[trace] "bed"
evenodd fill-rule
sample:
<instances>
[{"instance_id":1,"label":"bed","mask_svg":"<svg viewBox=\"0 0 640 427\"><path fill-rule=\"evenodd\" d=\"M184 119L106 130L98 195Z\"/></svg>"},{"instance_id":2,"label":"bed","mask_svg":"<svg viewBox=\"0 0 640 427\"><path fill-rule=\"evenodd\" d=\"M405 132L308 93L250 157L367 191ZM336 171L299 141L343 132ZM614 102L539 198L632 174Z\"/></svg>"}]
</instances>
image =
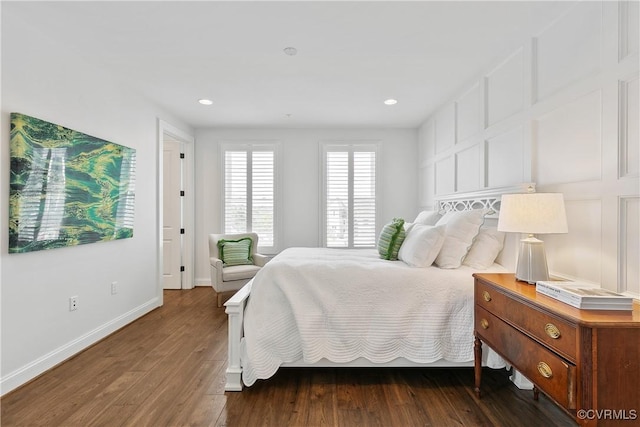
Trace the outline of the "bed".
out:
<instances>
[{"instance_id":1,"label":"bed","mask_svg":"<svg viewBox=\"0 0 640 427\"><path fill-rule=\"evenodd\" d=\"M406 238L400 249L400 261L389 261L381 258L377 249L288 248L277 255L246 285L225 303L228 319L229 337L226 391L238 391L260 379L267 379L282 367L314 366L319 367L450 367L473 366L473 273L479 271L477 265L448 265L444 255L451 240L446 240L433 266L415 268L410 252L410 235L414 242L417 230L428 230L430 236L452 229L453 224L405 225ZM472 192L439 199L434 210L447 217L482 217L481 227L488 234L495 227L501 195L529 191L533 184ZM507 236L495 261L482 266L483 271L507 272L515 265L515 236ZM483 353L483 365L495 368L504 367L504 361L487 348ZM474 244L481 236L475 231Z\"/></svg>"}]
</instances>

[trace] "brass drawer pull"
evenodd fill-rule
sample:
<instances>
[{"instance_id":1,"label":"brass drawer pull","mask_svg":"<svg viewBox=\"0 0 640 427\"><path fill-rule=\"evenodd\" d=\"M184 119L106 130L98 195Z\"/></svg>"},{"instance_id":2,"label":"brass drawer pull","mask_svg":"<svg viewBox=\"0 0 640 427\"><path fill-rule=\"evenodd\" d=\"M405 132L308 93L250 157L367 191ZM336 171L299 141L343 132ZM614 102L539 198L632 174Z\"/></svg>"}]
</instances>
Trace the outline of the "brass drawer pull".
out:
<instances>
[{"instance_id":1,"label":"brass drawer pull","mask_svg":"<svg viewBox=\"0 0 640 427\"><path fill-rule=\"evenodd\" d=\"M484 319L481 319L480 324L483 329L487 329L489 328L489 324L488 320Z\"/></svg>"},{"instance_id":2,"label":"brass drawer pull","mask_svg":"<svg viewBox=\"0 0 640 427\"><path fill-rule=\"evenodd\" d=\"M491 296L488 291L483 291L483 297L486 302L490 302L491 300Z\"/></svg>"},{"instance_id":3,"label":"brass drawer pull","mask_svg":"<svg viewBox=\"0 0 640 427\"><path fill-rule=\"evenodd\" d=\"M552 370L550 366L544 362L539 362L537 366L537 368L539 372L543 377L548 379L553 377L551 376L553 376Z\"/></svg>"},{"instance_id":4,"label":"brass drawer pull","mask_svg":"<svg viewBox=\"0 0 640 427\"><path fill-rule=\"evenodd\" d=\"M561 335L560 331L555 325L551 323L547 323L544 328L547 335L553 339L559 339Z\"/></svg>"}]
</instances>

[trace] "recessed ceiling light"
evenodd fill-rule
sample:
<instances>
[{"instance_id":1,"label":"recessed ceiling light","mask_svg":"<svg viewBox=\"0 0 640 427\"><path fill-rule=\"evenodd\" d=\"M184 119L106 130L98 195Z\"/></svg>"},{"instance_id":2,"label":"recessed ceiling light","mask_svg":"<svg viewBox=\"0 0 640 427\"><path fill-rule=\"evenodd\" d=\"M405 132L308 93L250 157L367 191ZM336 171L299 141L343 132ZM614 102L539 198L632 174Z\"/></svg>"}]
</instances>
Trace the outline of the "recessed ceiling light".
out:
<instances>
[{"instance_id":1,"label":"recessed ceiling light","mask_svg":"<svg viewBox=\"0 0 640 427\"><path fill-rule=\"evenodd\" d=\"M287 47L283 49L284 53L289 56L295 56L297 53L297 49L293 47Z\"/></svg>"},{"instance_id":2,"label":"recessed ceiling light","mask_svg":"<svg viewBox=\"0 0 640 427\"><path fill-rule=\"evenodd\" d=\"M209 99L199 99L198 102L203 105L212 105L213 103L213 101Z\"/></svg>"},{"instance_id":3,"label":"recessed ceiling light","mask_svg":"<svg viewBox=\"0 0 640 427\"><path fill-rule=\"evenodd\" d=\"M388 99L384 101L385 106L386 105L390 105L389 106L397 104L398 101L395 99Z\"/></svg>"}]
</instances>

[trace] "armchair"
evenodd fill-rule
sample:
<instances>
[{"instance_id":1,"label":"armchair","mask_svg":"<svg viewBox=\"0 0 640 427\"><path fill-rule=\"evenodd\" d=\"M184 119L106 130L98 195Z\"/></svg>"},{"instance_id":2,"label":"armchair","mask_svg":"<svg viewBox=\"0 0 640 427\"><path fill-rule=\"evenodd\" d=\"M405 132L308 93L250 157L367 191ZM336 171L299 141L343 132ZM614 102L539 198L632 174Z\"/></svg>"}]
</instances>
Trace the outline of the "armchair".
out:
<instances>
[{"instance_id":1,"label":"armchair","mask_svg":"<svg viewBox=\"0 0 640 427\"><path fill-rule=\"evenodd\" d=\"M252 279L255 275L268 261L268 257L256 252L258 244L258 235L255 233L241 233L239 234L209 234L209 241L210 266L211 280L211 284L217 295L217 306L221 308L223 301L223 295L230 294L238 290ZM251 265L233 265L229 266L224 264L220 256L218 245L219 240L238 240L249 236L252 240L252 244L250 250L250 258L254 263Z\"/></svg>"}]
</instances>

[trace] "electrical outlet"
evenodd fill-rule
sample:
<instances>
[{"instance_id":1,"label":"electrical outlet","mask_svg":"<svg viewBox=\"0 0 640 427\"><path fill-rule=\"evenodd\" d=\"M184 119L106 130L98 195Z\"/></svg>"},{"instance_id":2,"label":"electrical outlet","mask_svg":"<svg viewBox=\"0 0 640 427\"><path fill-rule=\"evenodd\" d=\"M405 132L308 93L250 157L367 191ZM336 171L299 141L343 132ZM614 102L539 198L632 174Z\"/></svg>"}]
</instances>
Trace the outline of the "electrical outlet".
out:
<instances>
[{"instance_id":1,"label":"electrical outlet","mask_svg":"<svg viewBox=\"0 0 640 427\"><path fill-rule=\"evenodd\" d=\"M74 311L78 309L78 296L73 296L69 298L69 311Z\"/></svg>"},{"instance_id":2,"label":"electrical outlet","mask_svg":"<svg viewBox=\"0 0 640 427\"><path fill-rule=\"evenodd\" d=\"M118 283L117 281L113 281L111 284L111 294L113 295L117 294L118 290Z\"/></svg>"}]
</instances>

